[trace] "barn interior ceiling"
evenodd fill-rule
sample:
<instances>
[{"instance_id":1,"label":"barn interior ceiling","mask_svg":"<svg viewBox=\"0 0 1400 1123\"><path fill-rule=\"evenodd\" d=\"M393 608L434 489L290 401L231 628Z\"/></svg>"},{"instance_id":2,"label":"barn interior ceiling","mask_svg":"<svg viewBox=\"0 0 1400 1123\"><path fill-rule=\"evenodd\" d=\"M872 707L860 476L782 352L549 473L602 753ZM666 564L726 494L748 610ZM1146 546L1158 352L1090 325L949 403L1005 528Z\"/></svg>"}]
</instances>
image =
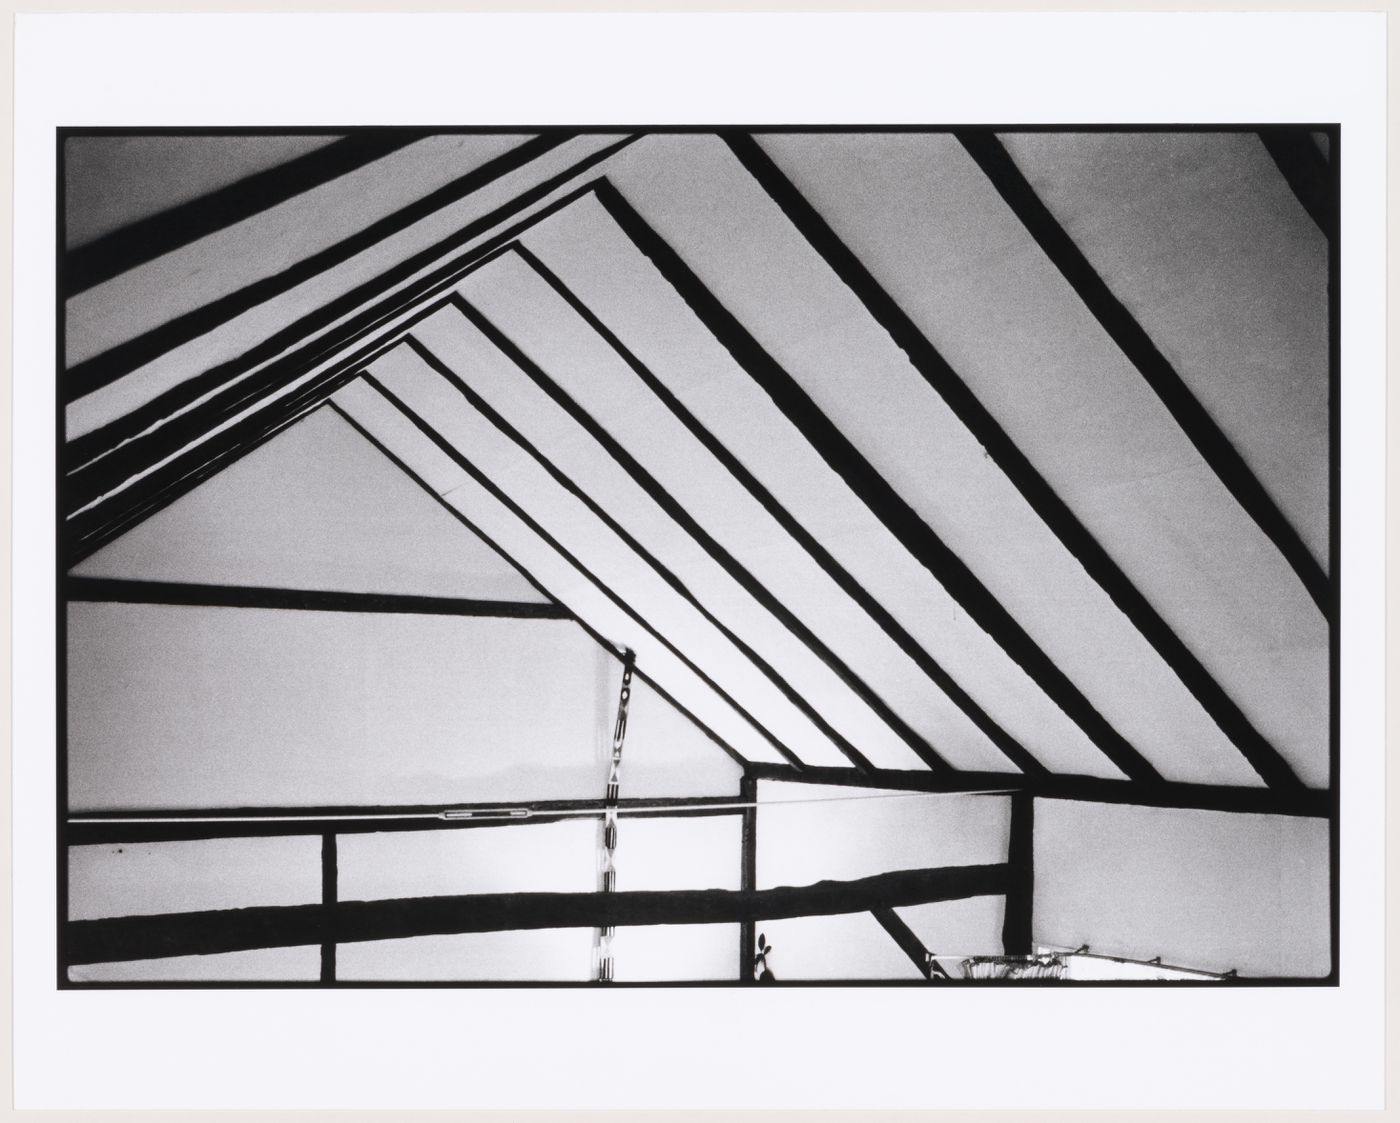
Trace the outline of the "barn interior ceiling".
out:
<instances>
[{"instance_id":1,"label":"barn interior ceiling","mask_svg":"<svg viewBox=\"0 0 1400 1123\"><path fill-rule=\"evenodd\" d=\"M418 132L373 129L344 136L79 136L64 141L60 514L65 573L69 981L204 978L196 959L251 978L586 980L589 928L617 929L616 981L752 979L759 959L781 980L933 978L932 952L1022 955L1089 944L1120 957L1264 977L1324 976L1332 969L1329 910L1334 572L1328 135L1294 131ZM635 671L623 782L617 885L601 893L592 868L624 666ZM529 826L479 820L438 816L513 803L531 810ZM304 871L233 896L269 861ZM466 895L495 928L473 928L443 902Z\"/></svg>"}]
</instances>

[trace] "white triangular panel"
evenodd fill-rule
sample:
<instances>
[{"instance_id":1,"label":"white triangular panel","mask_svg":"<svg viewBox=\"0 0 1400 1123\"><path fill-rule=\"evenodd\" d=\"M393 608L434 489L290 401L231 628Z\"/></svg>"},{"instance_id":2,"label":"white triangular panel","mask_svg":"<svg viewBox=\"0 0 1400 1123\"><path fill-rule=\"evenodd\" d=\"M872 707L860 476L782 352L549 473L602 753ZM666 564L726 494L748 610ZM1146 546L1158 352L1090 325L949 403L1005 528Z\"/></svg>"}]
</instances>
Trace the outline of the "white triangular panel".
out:
<instances>
[{"instance_id":1,"label":"white triangular panel","mask_svg":"<svg viewBox=\"0 0 1400 1123\"><path fill-rule=\"evenodd\" d=\"M424 595L538 603L546 599L515 568L432 499L419 486L333 412L323 409L314 413L92 555L73 570L74 574L97 577Z\"/></svg>"}]
</instances>

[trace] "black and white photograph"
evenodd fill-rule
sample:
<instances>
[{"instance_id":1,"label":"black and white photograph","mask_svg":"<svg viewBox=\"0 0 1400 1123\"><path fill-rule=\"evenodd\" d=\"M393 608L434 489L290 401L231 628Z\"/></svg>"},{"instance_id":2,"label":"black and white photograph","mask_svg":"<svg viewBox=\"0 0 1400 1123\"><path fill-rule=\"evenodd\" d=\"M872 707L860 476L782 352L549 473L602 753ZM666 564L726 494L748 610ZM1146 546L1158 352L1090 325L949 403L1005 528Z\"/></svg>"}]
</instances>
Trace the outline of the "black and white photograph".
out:
<instances>
[{"instance_id":1,"label":"black and white photograph","mask_svg":"<svg viewBox=\"0 0 1400 1123\"><path fill-rule=\"evenodd\" d=\"M13 1099L18 1110L587 1112L1370 1109L1384 1104L1386 937L1386 22L1370 13L562 11L519 11L20 14L15 21L11 758Z\"/></svg>"},{"instance_id":2,"label":"black and white photograph","mask_svg":"<svg viewBox=\"0 0 1400 1123\"><path fill-rule=\"evenodd\" d=\"M1334 120L1234 123L562 126L60 128L54 137L57 191L57 987L61 988L1220 987L1335 985L1355 964L1339 957L1340 177L1347 133Z\"/></svg>"}]
</instances>

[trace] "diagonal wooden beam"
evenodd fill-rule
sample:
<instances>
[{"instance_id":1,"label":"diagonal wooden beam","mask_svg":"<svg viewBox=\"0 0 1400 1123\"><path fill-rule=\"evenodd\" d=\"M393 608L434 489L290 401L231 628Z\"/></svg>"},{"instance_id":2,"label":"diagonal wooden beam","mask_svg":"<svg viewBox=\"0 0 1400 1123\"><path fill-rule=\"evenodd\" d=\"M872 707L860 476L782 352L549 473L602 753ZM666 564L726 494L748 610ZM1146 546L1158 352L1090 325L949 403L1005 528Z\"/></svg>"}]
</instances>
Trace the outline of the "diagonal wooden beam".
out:
<instances>
[{"instance_id":1,"label":"diagonal wooden beam","mask_svg":"<svg viewBox=\"0 0 1400 1123\"><path fill-rule=\"evenodd\" d=\"M360 367L399 343L404 333L447 304L440 292L491 261L520 233L575 201L590 189L585 186L565 195L426 276L364 310L346 325L304 344L297 331L315 332L324 322L348 313L401 278L394 269L296 322L237 359L219 365L185 382L110 424L60 446L61 502L68 515L63 534L65 556L70 567L242 456L358 376ZM404 264L422 268L450 249L500 223L541 196L636 139L626 138L507 204ZM327 360L331 363L279 399L273 396ZM383 335L345 354L359 339L404 317ZM245 369L288 347L294 349L244 378Z\"/></svg>"},{"instance_id":2,"label":"diagonal wooden beam","mask_svg":"<svg viewBox=\"0 0 1400 1123\"><path fill-rule=\"evenodd\" d=\"M801 692L792 687L772 665L712 613L670 568L663 563L521 433L419 340L411 335L405 342L424 364L453 387L484 419L529 456L558 484L581 503L648 567L716 629L800 712L857 768L873 767L847 738L833 727ZM659 638L661 633L649 627L650 631Z\"/></svg>"},{"instance_id":3,"label":"diagonal wooden beam","mask_svg":"<svg viewBox=\"0 0 1400 1123\"><path fill-rule=\"evenodd\" d=\"M956 131L959 141L1077 296L1136 369L1231 496L1283 556L1324 616L1328 614L1330 594L1327 576L1289 521L1232 443L1125 305L1120 301L1038 195L995 134L981 129ZM1316 153L1306 136L1303 142Z\"/></svg>"},{"instance_id":4,"label":"diagonal wooden beam","mask_svg":"<svg viewBox=\"0 0 1400 1123\"><path fill-rule=\"evenodd\" d=\"M380 218L338 242L301 259L283 269L172 318L147 331L69 367L63 381L65 400L70 402L99 389L250 310L343 263L427 217L536 160L571 139L571 134L549 133L532 138L390 214Z\"/></svg>"},{"instance_id":5,"label":"diagonal wooden beam","mask_svg":"<svg viewBox=\"0 0 1400 1123\"><path fill-rule=\"evenodd\" d=\"M484 542L543 596L552 603L561 603L534 575L454 506L450 504L415 471L358 421L343 410L332 400L327 405L362 437L456 520ZM634 674L742 768L748 765L749 761L675 698L641 668L634 668ZM605 638L575 614L573 619L602 649L619 662L624 658L622 650Z\"/></svg>"},{"instance_id":6,"label":"diagonal wooden beam","mask_svg":"<svg viewBox=\"0 0 1400 1123\"><path fill-rule=\"evenodd\" d=\"M1258 132L1259 138L1301 205L1325 237L1332 238L1332 177L1328 158L1324 156L1305 128L1286 126L1262 128Z\"/></svg>"},{"instance_id":7,"label":"diagonal wooden beam","mask_svg":"<svg viewBox=\"0 0 1400 1123\"><path fill-rule=\"evenodd\" d=\"M781 756L799 770L807 767L796 755L672 642L664 636L515 502L458 449L373 376L365 373L364 380L401 413L412 425L527 528L579 573L710 689Z\"/></svg>"},{"instance_id":8,"label":"diagonal wooden beam","mask_svg":"<svg viewBox=\"0 0 1400 1123\"><path fill-rule=\"evenodd\" d=\"M637 376L642 383L824 571L1017 768L1027 773L1045 772L1045 766L999 725L886 609L821 544L681 401L562 280L525 246L517 242L511 250L533 270L580 316Z\"/></svg>"},{"instance_id":9,"label":"diagonal wooden beam","mask_svg":"<svg viewBox=\"0 0 1400 1123\"><path fill-rule=\"evenodd\" d=\"M521 233L569 205L592 188L586 183L569 191L525 217L489 234L641 138L636 133L603 147L388 270L302 316L235 358L214 365L112 421L65 443L62 470L76 482L79 473L105 459L93 497L110 491L123 481L181 451L190 442L313 371L318 364L334 360L367 335L437 297ZM89 500L72 501L81 491L68 494L70 512ZM442 257L466 246L472 246L444 263Z\"/></svg>"},{"instance_id":10,"label":"diagonal wooden beam","mask_svg":"<svg viewBox=\"0 0 1400 1123\"><path fill-rule=\"evenodd\" d=\"M1003 893L1006 867L995 864L901 871L846 882L824 881L805 886L746 891L696 890L485 894L279 906L70 921L66 922L68 965L121 961L279 947L396 939L416 936L552 928L587 928L669 924L715 924L837 914Z\"/></svg>"},{"instance_id":11,"label":"diagonal wooden beam","mask_svg":"<svg viewBox=\"0 0 1400 1123\"><path fill-rule=\"evenodd\" d=\"M185 457L141 479L112 502L95 504L66 518L59 529L63 565L71 567L239 459L251 453L322 406L324 397L354 376L349 371L335 381L289 395L274 409L251 415L204 441L196 455ZM64 485L60 480L59 495L64 497Z\"/></svg>"},{"instance_id":12,"label":"diagonal wooden beam","mask_svg":"<svg viewBox=\"0 0 1400 1123\"><path fill-rule=\"evenodd\" d=\"M1117 732L975 575L831 421L796 382L721 303L677 254L610 183L602 182L595 196L626 234L740 366L751 376L822 458L895 537L936 578L971 616L1114 764L1127 775L1145 784L1163 779L1157 769Z\"/></svg>"},{"instance_id":13,"label":"diagonal wooden beam","mask_svg":"<svg viewBox=\"0 0 1400 1123\"><path fill-rule=\"evenodd\" d=\"M672 522L705 552L725 573L849 688L865 705L931 769L947 769L950 765L890 705L718 541L610 433L485 316L459 296L453 305L490 343L570 417L599 446ZM670 570L581 488L511 426L503 430L626 543L732 643L858 766L869 766L869 762L802 693L792 688L773 666L717 616ZM476 408L500 427L505 421L443 364L442 371Z\"/></svg>"},{"instance_id":14,"label":"diagonal wooden beam","mask_svg":"<svg viewBox=\"0 0 1400 1123\"><path fill-rule=\"evenodd\" d=\"M903 352L914 367L979 442L1044 523L1145 638L1266 783L1283 789L1302 790L1302 782L1068 507L937 350L750 135L729 133L724 138L737 158ZM956 577L969 612L994 636L1004 636L1009 651L1123 773L1138 781L1161 780L1160 774L1122 738L1004 612L983 589L960 574ZM922 555L931 555L935 548L912 512L899 511L904 536L914 541L923 536Z\"/></svg>"},{"instance_id":15,"label":"diagonal wooden beam","mask_svg":"<svg viewBox=\"0 0 1400 1123\"><path fill-rule=\"evenodd\" d=\"M376 161L422 139L427 133L397 129L360 132L338 138L322 147L145 218L129 223L65 253L61 270L62 296L70 297L146 263ZM83 142L80 136L65 137L65 145Z\"/></svg>"},{"instance_id":16,"label":"diagonal wooden beam","mask_svg":"<svg viewBox=\"0 0 1400 1123\"><path fill-rule=\"evenodd\" d=\"M894 910L888 907L872 909L872 915L893 939L926 978L933 978L933 961L929 952L920 939Z\"/></svg>"},{"instance_id":17,"label":"diagonal wooden beam","mask_svg":"<svg viewBox=\"0 0 1400 1123\"><path fill-rule=\"evenodd\" d=\"M202 452L208 460L207 443L218 438L217 433L201 444L198 426L206 419L214 429L258 400L254 387L242 382L231 388L227 413L212 414L213 402L186 415L166 417L159 427L143 432L69 468L62 482L64 505L76 521L84 518L83 508L91 504L99 508L119 508L134 495L155 494L167 485L167 478L185 463L198 461ZM260 412L246 415L236 426L261 425L292 410L310 397L326 398L358 375L359 369L396 345L415 325L446 307L445 297L418 308L384 334L350 350L322 368L293 391L268 402ZM80 461L81 436L64 449L65 460ZM124 423L140 413L143 406L120 422ZM175 456L175 461L161 464L165 456Z\"/></svg>"}]
</instances>

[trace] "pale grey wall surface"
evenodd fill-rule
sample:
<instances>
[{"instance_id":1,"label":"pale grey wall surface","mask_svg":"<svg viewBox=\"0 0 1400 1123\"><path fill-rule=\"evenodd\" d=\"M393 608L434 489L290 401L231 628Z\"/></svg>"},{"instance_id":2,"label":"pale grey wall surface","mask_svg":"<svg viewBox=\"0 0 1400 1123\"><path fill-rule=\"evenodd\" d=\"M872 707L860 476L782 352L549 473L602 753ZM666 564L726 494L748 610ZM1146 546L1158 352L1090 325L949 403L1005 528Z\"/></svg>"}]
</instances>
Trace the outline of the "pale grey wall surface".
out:
<instances>
[{"instance_id":1,"label":"pale grey wall surface","mask_svg":"<svg viewBox=\"0 0 1400 1123\"><path fill-rule=\"evenodd\" d=\"M69 969L69 978L76 982L126 981L253 982L282 981L315 981L320 975L321 951L319 945L257 950L74 966Z\"/></svg>"},{"instance_id":2,"label":"pale grey wall surface","mask_svg":"<svg viewBox=\"0 0 1400 1123\"><path fill-rule=\"evenodd\" d=\"M1107 805L1039 799L1035 806L1035 888L1033 930L1038 943L1071 948L1087 943L1094 952L1144 960L1160 955L1168 964L1214 971L1237 969L1242 975L1320 976L1329 970L1328 827L1326 820Z\"/></svg>"},{"instance_id":3,"label":"pale grey wall surface","mask_svg":"<svg viewBox=\"0 0 1400 1123\"><path fill-rule=\"evenodd\" d=\"M1246 134L1008 134L1002 139L1038 193L1238 448L1325 569L1329 569L1328 532L1327 239L1298 201L1256 135Z\"/></svg>"},{"instance_id":4,"label":"pale grey wall surface","mask_svg":"<svg viewBox=\"0 0 1400 1123\"><path fill-rule=\"evenodd\" d=\"M75 920L114 916L317 903L322 899L320 836L291 836L192 840L154 843L126 843L74 846L69 849L69 917Z\"/></svg>"},{"instance_id":5,"label":"pale grey wall surface","mask_svg":"<svg viewBox=\"0 0 1400 1123\"><path fill-rule=\"evenodd\" d=\"M600 665L610 658L571 622L100 604L70 606L70 798L75 809L482 802L491 800L600 797L616 694L599 688Z\"/></svg>"},{"instance_id":6,"label":"pale grey wall surface","mask_svg":"<svg viewBox=\"0 0 1400 1123\"><path fill-rule=\"evenodd\" d=\"M900 870L1006 861L1009 823L1009 800L999 795L913 795L868 789L760 781L757 826L757 884L760 889L783 885L804 885L827 879L847 880ZM762 922L757 926L775 948L769 964L778 979L918 979L922 972L869 912ZM931 951L957 955L1001 953L1002 896L992 896L903 908L898 912Z\"/></svg>"}]
</instances>

